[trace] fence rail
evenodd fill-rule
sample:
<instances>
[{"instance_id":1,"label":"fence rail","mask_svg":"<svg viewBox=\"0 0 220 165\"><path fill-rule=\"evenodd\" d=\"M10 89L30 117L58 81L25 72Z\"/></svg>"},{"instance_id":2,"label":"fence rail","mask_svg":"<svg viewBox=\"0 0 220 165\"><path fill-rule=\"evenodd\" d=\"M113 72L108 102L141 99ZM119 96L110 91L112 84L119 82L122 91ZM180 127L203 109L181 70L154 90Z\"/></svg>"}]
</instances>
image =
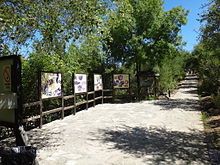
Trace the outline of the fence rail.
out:
<instances>
[{"instance_id":1,"label":"fence rail","mask_svg":"<svg viewBox=\"0 0 220 165\"><path fill-rule=\"evenodd\" d=\"M81 105L86 104L86 109L88 109L89 105L89 103L93 103L93 107L94 105L95 107L97 100L101 100L101 103L105 102L104 101L104 99L112 99L113 97L113 90L111 89L103 89L105 90L96 91L92 91L82 94L85 95L86 93L86 99L83 100L79 102L76 102L76 97L81 94L77 94L65 96L57 97L62 99L62 103L61 107L60 107L45 111L43 111L43 102L44 100L37 101L35 102L22 104L24 109L30 108L30 109L26 111L30 111L32 106L39 106L38 110L39 110L38 114L34 115L35 116L28 117L24 119L23 120L24 123L33 121L40 120L40 122L39 127L41 128L43 124L43 118L44 116L59 112L61 112L61 117L59 118L64 118L64 112L67 110L73 110L73 114L77 113L76 112L76 108ZM71 105L65 106L64 101L69 99L74 99L74 103ZM101 96L96 96L96 92L100 92L101 94ZM91 95L90 99L89 99L88 95ZM108 95L105 94L108 93Z\"/></svg>"}]
</instances>

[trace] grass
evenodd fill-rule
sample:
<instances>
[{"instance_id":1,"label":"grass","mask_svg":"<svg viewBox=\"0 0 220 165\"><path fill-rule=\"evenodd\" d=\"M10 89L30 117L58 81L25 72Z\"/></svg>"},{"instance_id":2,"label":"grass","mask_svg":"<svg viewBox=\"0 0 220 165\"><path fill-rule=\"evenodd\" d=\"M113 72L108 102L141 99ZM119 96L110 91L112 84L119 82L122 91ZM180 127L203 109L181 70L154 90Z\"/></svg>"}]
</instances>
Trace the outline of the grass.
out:
<instances>
[{"instance_id":1,"label":"grass","mask_svg":"<svg viewBox=\"0 0 220 165\"><path fill-rule=\"evenodd\" d=\"M145 100L156 100L158 98L156 96L152 95L148 96L147 97L146 95Z\"/></svg>"},{"instance_id":2,"label":"grass","mask_svg":"<svg viewBox=\"0 0 220 165\"><path fill-rule=\"evenodd\" d=\"M206 121L209 117L208 113L206 112L202 112L201 118L204 123L206 122Z\"/></svg>"}]
</instances>

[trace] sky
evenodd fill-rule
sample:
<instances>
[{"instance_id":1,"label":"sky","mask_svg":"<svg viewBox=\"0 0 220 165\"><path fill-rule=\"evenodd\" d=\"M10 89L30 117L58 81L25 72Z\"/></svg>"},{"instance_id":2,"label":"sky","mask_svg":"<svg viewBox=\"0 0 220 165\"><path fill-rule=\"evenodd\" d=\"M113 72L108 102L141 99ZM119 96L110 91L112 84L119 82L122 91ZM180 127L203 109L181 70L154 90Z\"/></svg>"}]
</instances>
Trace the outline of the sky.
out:
<instances>
[{"instance_id":1,"label":"sky","mask_svg":"<svg viewBox=\"0 0 220 165\"><path fill-rule=\"evenodd\" d=\"M184 40L187 44L183 48L188 51L192 51L194 47L198 42L199 32L200 24L198 20L200 18L199 14L203 14L201 13L204 12L204 8L201 7L205 4L207 4L208 0L164 0L164 8L166 11L172 9L172 8L177 6L181 6L185 9L189 11L188 17L188 21L186 25L182 27L182 31L181 33L183 37L183 42Z\"/></svg>"}]
</instances>

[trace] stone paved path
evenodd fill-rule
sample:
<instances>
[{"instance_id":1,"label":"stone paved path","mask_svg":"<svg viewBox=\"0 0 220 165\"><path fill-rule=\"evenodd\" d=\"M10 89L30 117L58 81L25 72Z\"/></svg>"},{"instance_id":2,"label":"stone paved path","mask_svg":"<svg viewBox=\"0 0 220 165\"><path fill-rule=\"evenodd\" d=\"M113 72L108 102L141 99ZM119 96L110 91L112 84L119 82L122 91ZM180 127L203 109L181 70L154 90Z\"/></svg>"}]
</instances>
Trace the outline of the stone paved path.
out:
<instances>
[{"instance_id":1,"label":"stone paved path","mask_svg":"<svg viewBox=\"0 0 220 165\"><path fill-rule=\"evenodd\" d=\"M204 142L203 127L201 119L201 115L198 109L198 97L196 94L196 86L197 84L196 77L189 76L182 83L181 87L170 100L146 101L139 103L117 104L107 104L99 105L86 111L82 111L73 116L68 116L62 120L58 120L45 125L40 129L35 129L28 132L32 144L38 147L38 158L40 165L147 165L169 165L190 165L188 164L196 165L209 164L208 159L206 145Z\"/></svg>"}]
</instances>

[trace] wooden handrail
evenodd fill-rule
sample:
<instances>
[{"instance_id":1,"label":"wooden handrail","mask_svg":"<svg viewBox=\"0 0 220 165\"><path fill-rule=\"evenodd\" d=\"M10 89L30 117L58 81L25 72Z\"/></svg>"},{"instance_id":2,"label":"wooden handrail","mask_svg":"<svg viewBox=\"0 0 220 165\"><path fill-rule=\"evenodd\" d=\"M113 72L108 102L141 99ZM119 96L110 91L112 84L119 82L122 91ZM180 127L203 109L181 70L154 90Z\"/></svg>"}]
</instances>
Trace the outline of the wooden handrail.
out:
<instances>
[{"instance_id":1,"label":"wooden handrail","mask_svg":"<svg viewBox=\"0 0 220 165\"><path fill-rule=\"evenodd\" d=\"M37 102L27 103L23 104L23 107L26 108L37 105L41 105L40 104L41 101L35 101Z\"/></svg>"},{"instance_id":2,"label":"wooden handrail","mask_svg":"<svg viewBox=\"0 0 220 165\"><path fill-rule=\"evenodd\" d=\"M106 89L102 90L99 91L102 91L102 95L97 97L96 96L96 91L92 91L85 93L81 93L83 94L87 94L86 100L76 103L75 96L79 95L77 94L65 96L60 96L56 98L62 98L62 106L58 108L57 108L42 112L43 106L43 101L46 100L50 99L51 98L44 99L40 99L40 101L36 101L31 103L27 103L23 104L24 109L25 108L28 108L34 106L39 105L40 107L38 115L37 115L23 119L24 122L35 121L33 120L40 119L40 127L41 129L43 120L43 116L58 112L62 112L61 118L65 117L64 116L64 111L72 109L74 109L74 113L75 115L76 107L80 105L86 104L86 108L87 110L89 106L90 105L88 104L93 102L93 106L95 106L96 99L97 100L102 99L102 103L103 103L103 99L109 98L113 98L113 96L104 96L103 93L106 92L111 92L114 90L110 89ZM74 98L74 102L73 105L71 105L65 106L64 101L65 100L72 99L70 98ZM90 100L88 96L89 95L91 95L89 94L93 94L92 98Z\"/></svg>"}]
</instances>

